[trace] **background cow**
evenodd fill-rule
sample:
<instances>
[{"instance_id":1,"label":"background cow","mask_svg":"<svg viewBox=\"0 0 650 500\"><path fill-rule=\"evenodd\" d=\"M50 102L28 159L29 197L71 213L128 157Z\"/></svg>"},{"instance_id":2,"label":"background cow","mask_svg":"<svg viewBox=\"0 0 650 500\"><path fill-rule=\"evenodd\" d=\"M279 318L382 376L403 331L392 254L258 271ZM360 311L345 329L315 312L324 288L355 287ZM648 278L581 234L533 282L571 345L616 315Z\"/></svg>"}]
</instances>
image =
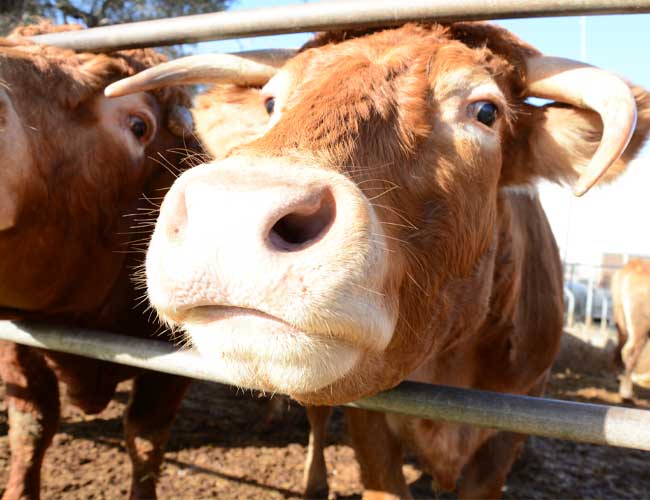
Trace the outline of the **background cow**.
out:
<instances>
[{"instance_id":1,"label":"background cow","mask_svg":"<svg viewBox=\"0 0 650 500\"><path fill-rule=\"evenodd\" d=\"M242 86L231 84L217 84L195 97L192 112L196 126L196 134L212 158L219 159L226 157L233 148L249 142L263 134L268 124L270 117L265 107L260 88Z\"/></svg>"},{"instance_id":2,"label":"background cow","mask_svg":"<svg viewBox=\"0 0 650 500\"><path fill-rule=\"evenodd\" d=\"M620 355L624 368L620 379L619 392L620 396L625 399L633 399L633 376L650 335L650 262L638 260L632 260L621 269L614 274L611 287L612 291L614 319L618 332L618 346L616 354Z\"/></svg>"},{"instance_id":3,"label":"background cow","mask_svg":"<svg viewBox=\"0 0 650 500\"><path fill-rule=\"evenodd\" d=\"M188 94L173 88L110 100L102 96L105 85L165 60L152 50L125 51L112 54L77 54L68 50L38 46L16 36L0 40L0 284L0 314L1 318L53 321L73 326L109 330L142 337L156 333L142 307L135 307L143 292L135 290L129 276L144 257L137 245L149 233L159 200L184 165L187 153L198 149L192 134ZM109 402L119 381L135 376L131 399L124 421L127 448L133 464L132 497L152 498L165 443L177 409L188 384L186 379L3 342L0 348L0 374L6 384L10 428L11 468L3 499L38 498L41 463L58 425L60 412L58 381L66 383L68 399L87 412L100 412ZM30 35L50 28L45 25L25 31Z\"/></svg>"},{"instance_id":4,"label":"background cow","mask_svg":"<svg viewBox=\"0 0 650 500\"><path fill-rule=\"evenodd\" d=\"M338 404L394 386L403 379L533 395L541 395L562 334L562 274L557 248L534 188L535 180L574 181L577 194L585 193L611 166L619 171L638 150L650 126L648 95L605 72L573 61L545 57L504 30L484 23L458 23L447 26L407 26L357 37L350 33L323 35L285 65L261 91L271 119L263 135L245 146L234 148L227 159L195 168L178 179L164 200L146 260L149 299L165 321L182 327L204 356L216 359L226 375L237 384L286 393L307 404ZM401 447L414 449L440 489L458 488L463 497L497 497L524 436L454 424L350 410L347 416L366 491L409 497L401 468ZM531 95L565 103L536 107L525 101ZM637 104L641 111L634 135ZM183 67L178 60L169 71Z\"/></svg>"}]
</instances>

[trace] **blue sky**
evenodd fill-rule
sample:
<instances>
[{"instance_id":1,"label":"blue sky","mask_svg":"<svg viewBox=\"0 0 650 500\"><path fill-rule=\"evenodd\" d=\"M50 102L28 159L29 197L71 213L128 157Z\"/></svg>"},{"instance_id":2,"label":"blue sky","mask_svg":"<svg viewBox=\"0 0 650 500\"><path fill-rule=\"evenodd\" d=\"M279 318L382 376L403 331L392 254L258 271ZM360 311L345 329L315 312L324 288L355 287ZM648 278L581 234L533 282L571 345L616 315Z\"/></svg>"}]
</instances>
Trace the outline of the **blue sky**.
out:
<instances>
[{"instance_id":1,"label":"blue sky","mask_svg":"<svg viewBox=\"0 0 650 500\"><path fill-rule=\"evenodd\" d=\"M594 189L582 198L574 198L567 188L543 183L539 186L542 200L563 256L567 261L599 264L602 252L612 252L650 255L650 231L644 230L631 231L631 228L647 228L647 214L641 207L647 206L647 191L650 184L650 148L646 147L641 156L618 181L610 185ZM595 16L586 17L586 62L610 70L643 87L650 88L650 14ZM582 60L581 33L581 17L564 17L497 21L502 25L546 54ZM311 34L294 34L203 43L191 49L197 52L223 52L275 47L299 47ZM239 0L230 10L303 3L297 0Z\"/></svg>"}]
</instances>

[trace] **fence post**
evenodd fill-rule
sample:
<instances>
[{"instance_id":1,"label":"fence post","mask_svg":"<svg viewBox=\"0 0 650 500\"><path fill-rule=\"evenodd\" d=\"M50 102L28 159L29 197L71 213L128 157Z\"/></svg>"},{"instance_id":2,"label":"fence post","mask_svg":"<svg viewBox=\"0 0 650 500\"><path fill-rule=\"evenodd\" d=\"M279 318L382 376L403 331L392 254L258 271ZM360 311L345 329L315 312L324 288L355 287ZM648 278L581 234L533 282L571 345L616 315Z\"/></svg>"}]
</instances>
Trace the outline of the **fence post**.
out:
<instances>
[{"instance_id":1,"label":"fence post","mask_svg":"<svg viewBox=\"0 0 650 500\"><path fill-rule=\"evenodd\" d=\"M567 314L567 327L572 327L574 323L575 303L575 296L569 288L565 286L564 289L564 293L568 299Z\"/></svg>"},{"instance_id":2,"label":"fence post","mask_svg":"<svg viewBox=\"0 0 650 500\"><path fill-rule=\"evenodd\" d=\"M585 321L584 328L587 329L591 327L592 321L593 298L594 288L594 276L595 268L591 267L589 274L588 283L587 294L585 308Z\"/></svg>"}]
</instances>

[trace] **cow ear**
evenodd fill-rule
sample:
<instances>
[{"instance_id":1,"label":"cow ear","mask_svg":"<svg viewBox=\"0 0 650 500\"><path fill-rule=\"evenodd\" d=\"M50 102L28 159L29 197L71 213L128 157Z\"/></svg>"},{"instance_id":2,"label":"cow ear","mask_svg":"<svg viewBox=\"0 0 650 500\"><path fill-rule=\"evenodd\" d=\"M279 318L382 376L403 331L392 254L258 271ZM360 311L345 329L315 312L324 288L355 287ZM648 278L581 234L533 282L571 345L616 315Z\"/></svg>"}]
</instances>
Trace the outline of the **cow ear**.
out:
<instances>
[{"instance_id":1,"label":"cow ear","mask_svg":"<svg viewBox=\"0 0 650 500\"><path fill-rule=\"evenodd\" d=\"M504 149L504 159L501 181L502 186L523 186L530 185L543 178L554 182L571 184L577 180L596 152L602 135L602 121L597 113L557 103L538 107L526 104L519 110L517 122L514 126L514 133L506 141ZM637 105L638 113L637 124L631 139L622 156L609 169L600 182L609 182L622 172L641 149L650 131L650 97L644 90L633 86L632 91Z\"/></svg>"}]
</instances>

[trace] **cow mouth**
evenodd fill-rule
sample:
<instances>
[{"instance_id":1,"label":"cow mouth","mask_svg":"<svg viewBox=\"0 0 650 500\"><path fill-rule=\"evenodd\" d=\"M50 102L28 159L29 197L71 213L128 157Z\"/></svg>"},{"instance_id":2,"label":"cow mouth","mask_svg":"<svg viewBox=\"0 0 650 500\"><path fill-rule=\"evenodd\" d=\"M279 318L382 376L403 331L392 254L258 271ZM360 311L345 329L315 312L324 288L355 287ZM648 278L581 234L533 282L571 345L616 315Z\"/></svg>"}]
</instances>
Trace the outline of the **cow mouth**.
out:
<instances>
[{"instance_id":1,"label":"cow mouth","mask_svg":"<svg viewBox=\"0 0 650 500\"><path fill-rule=\"evenodd\" d=\"M188 310L183 322L185 325L209 325L218 329L221 324L230 328L260 328L275 333L288 335L295 334L299 334L303 332L285 321L277 317L256 309L235 306L213 305L203 305L194 307Z\"/></svg>"},{"instance_id":2,"label":"cow mouth","mask_svg":"<svg viewBox=\"0 0 650 500\"><path fill-rule=\"evenodd\" d=\"M306 331L292 325L285 320L256 309L241 307L217 305L197 305L190 309L182 322L182 327L196 351L205 359L212 360L226 381L234 385L290 394L303 394L318 390L344 377L356 364L362 353L359 348L343 339Z\"/></svg>"}]
</instances>

